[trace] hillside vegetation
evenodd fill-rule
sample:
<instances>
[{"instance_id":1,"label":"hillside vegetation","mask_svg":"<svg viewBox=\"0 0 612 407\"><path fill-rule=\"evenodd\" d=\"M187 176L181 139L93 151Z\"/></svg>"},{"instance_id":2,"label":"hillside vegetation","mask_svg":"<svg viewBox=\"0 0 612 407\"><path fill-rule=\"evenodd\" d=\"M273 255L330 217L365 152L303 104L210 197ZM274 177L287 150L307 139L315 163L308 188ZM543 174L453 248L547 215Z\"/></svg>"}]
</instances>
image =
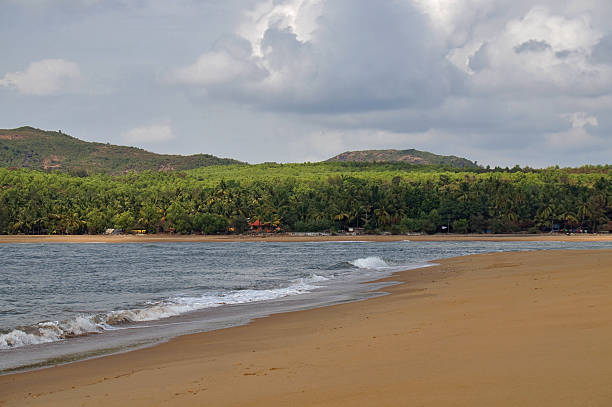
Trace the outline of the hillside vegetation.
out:
<instances>
[{"instance_id":1,"label":"hillside vegetation","mask_svg":"<svg viewBox=\"0 0 612 407\"><path fill-rule=\"evenodd\" d=\"M206 154L199 154L187 156L155 154L138 148L83 141L60 132L45 131L29 127L23 127L15 129L0 129L0 166L44 170L60 170L82 175L94 173L120 173L131 170L139 171L148 170L185 170L214 165L223 165L240 163L239 161L221 158Z\"/></svg>"},{"instance_id":2,"label":"hillside vegetation","mask_svg":"<svg viewBox=\"0 0 612 407\"><path fill-rule=\"evenodd\" d=\"M82 176L95 173L118 174L130 171L181 171L212 166L243 164L236 160L216 157L208 154L198 154L189 156L156 154L139 148L84 141L60 132L39 130L31 127L23 127L15 129L0 129L0 167L24 168L49 171L58 170ZM438 155L431 153L412 149L410 150L373 150L346 152L326 161L330 163L337 162L349 164L362 163L361 167L354 165L350 171L369 171L372 162L395 164L395 169L410 170L420 166L427 166L437 170L444 168L479 169L477 164L464 158ZM313 175L312 171L344 171L346 167L323 166L306 170L307 174ZM227 175L228 171L242 171L246 173L252 170L247 166L223 170L216 167L215 174ZM290 166L283 166L283 173L291 172ZM307 167L294 167L303 172Z\"/></svg>"},{"instance_id":3,"label":"hillside vegetation","mask_svg":"<svg viewBox=\"0 0 612 407\"><path fill-rule=\"evenodd\" d=\"M455 156L447 156L437 155L432 153L413 149L403 150L388 149L386 150L374 150L352 151L345 152L329 159L328 161L355 162L402 162L420 165L441 165L462 168L478 168L478 164L467 159Z\"/></svg>"}]
</instances>

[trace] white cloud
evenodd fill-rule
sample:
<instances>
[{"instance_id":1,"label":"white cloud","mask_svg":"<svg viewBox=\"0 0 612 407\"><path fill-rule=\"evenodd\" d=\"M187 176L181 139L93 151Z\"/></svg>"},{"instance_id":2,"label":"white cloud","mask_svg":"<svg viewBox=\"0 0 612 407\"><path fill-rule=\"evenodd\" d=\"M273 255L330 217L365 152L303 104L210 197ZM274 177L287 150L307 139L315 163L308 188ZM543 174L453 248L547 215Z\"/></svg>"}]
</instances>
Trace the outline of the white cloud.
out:
<instances>
[{"instance_id":1,"label":"white cloud","mask_svg":"<svg viewBox=\"0 0 612 407\"><path fill-rule=\"evenodd\" d=\"M202 87L213 97L228 99L273 110L305 112L334 111L365 111L404 105L429 105L438 103L449 92L450 82L449 63L445 60L446 51L427 27L426 18L409 2L374 3L364 0L338 0L334 1L312 0L276 0L263 2L245 15L245 22L238 27L232 41L218 44L213 49L202 54L195 63L175 70L172 78L175 82Z\"/></svg>"},{"instance_id":2,"label":"white cloud","mask_svg":"<svg viewBox=\"0 0 612 407\"><path fill-rule=\"evenodd\" d=\"M551 13L548 8L538 6L533 8L522 19L515 19L507 23L504 35L506 40L520 44L532 40L545 41L556 51L568 50L589 49L593 47L601 38L601 34L594 30L591 24L589 14L584 14L568 17Z\"/></svg>"},{"instance_id":3,"label":"white cloud","mask_svg":"<svg viewBox=\"0 0 612 407\"><path fill-rule=\"evenodd\" d=\"M572 128L583 128L588 125L594 127L598 127L599 123L597 117L588 114L584 112L577 112L573 113L565 114L561 115L561 117L567 120L572 124Z\"/></svg>"},{"instance_id":4,"label":"white cloud","mask_svg":"<svg viewBox=\"0 0 612 407\"><path fill-rule=\"evenodd\" d=\"M263 68L259 65L257 59L253 57L250 43L242 38L236 37L227 37L217 43L214 49L203 54L192 64L176 69L171 76L171 81L181 84L204 86L208 86L225 84L232 81L247 81L256 80L265 75Z\"/></svg>"},{"instance_id":5,"label":"white cloud","mask_svg":"<svg viewBox=\"0 0 612 407\"><path fill-rule=\"evenodd\" d=\"M556 94L589 95L598 95L606 93L612 88L612 67L591 62L591 53L603 37L603 33L592 25L590 14L581 14L573 16L565 16L553 13L547 8L538 6L531 9L523 15L509 19L501 30L480 41L476 49L474 40L464 47L472 51L467 65L462 65L460 56L465 57L465 53L458 49L450 51L452 61L465 70L471 71L472 76L471 81L474 92L492 94L525 92L532 95Z\"/></svg>"},{"instance_id":6,"label":"white cloud","mask_svg":"<svg viewBox=\"0 0 612 407\"><path fill-rule=\"evenodd\" d=\"M317 20L323 12L324 0L288 0L283 2L267 0L260 3L253 9L244 13L245 18L238 29L238 35L249 40L252 45L254 55L259 56L263 56L264 52L262 49L261 44L267 31L271 28L277 27L283 29L287 29L296 35L296 39L302 43L311 41L313 34L318 27Z\"/></svg>"},{"instance_id":7,"label":"white cloud","mask_svg":"<svg viewBox=\"0 0 612 407\"><path fill-rule=\"evenodd\" d=\"M156 143L169 141L176 138L173 132L172 127L168 124L155 124L147 126L137 127L123 133L123 139L128 142L133 143Z\"/></svg>"},{"instance_id":8,"label":"white cloud","mask_svg":"<svg viewBox=\"0 0 612 407\"><path fill-rule=\"evenodd\" d=\"M75 85L80 77L80 71L79 67L76 63L60 59L47 59L39 61L33 62L27 67L25 71L12 72L6 73L0 81L0 86L17 89L22 94L39 96L56 94L61 92L74 90Z\"/></svg>"},{"instance_id":9,"label":"white cloud","mask_svg":"<svg viewBox=\"0 0 612 407\"><path fill-rule=\"evenodd\" d=\"M550 147L561 150L591 150L600 146L602 140L590 134L587 127L599 127L599 122L597 118L584 112L573 112L575 113L563 114L560 117L570 123L571 128L565 131L555 133L546 135L546 139Z\"/></svg>"},{"instance_id":10,"label":"white cloud","mask_svg":"<svg viewBox=\"0 0 612 407\"><path fill-rule=\"evenodd\" d=\"M598 138L592 135L583 127L572 127L571 129L562 132L546 135L545 138L548 147L563 151L574 152L591 151L600 147L601 140Z\"/></svg>"}]
</instances>

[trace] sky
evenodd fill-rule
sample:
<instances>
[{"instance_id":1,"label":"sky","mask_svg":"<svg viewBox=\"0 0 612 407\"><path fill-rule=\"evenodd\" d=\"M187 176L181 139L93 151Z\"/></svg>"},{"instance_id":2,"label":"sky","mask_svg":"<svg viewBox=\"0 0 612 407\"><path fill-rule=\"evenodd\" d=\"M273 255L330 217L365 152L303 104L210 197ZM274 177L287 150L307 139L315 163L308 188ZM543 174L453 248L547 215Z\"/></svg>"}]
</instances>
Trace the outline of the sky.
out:
<instances>
[{"instance_id":1,"label":"sky","mask_svg":"<svg viewBox=\"0 0 612 407\"><path fill-rule=\"evenodd\" d=\"M84 140L134 146L160 153L207 153L254 163L320 161L347 150L415 148L440 154L463 156L484 165L545 167L611 163L612 151L612 2L602 0L75 0L0 0L0 129L27 125L61 131Z\"/></svg>"}]
</instances>

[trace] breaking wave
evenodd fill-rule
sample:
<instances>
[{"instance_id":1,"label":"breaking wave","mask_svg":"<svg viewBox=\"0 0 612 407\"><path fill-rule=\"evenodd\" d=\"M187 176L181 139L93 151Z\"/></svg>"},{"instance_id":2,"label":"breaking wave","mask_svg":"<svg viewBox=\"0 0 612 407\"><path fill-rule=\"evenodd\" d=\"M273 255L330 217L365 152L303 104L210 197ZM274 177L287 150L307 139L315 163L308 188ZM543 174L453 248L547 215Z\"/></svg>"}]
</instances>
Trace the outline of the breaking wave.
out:
<instances>
[{"instance_id":1,"label":"breaking wave","mask_svg":"<svg viewBox=\"0 0 612 407\"><path fill-rule=\"evenodd\" d=\"M363 269L382 269L391 267L384 260L376 256L361 258L348 262L352 265L358 268Z\"/></svg>"},{"instance_id":2,"label":"breaking wave","mask_svg":"<svg viewBox=\"0 0 612 407\"><path fill-rule=\"evenodd\" d=\"M22 346L53 342L64 339L81 336L94 333L98 333L114 328L99 320L96 316L79 316L65 321L48 321L39 323L32 326L16 328L5 334L0 335L0 349L7 349Z\"/></svg>"},{"instance_id":3,"label":"breaking wave","mask_svg":"<svg viewBox=\"0 0 612 407\"><path fill-rule=\"evenodd\" d=\"M112 311L105 314L81 315L65 321L48 321L25 327L18 327L7 333L0 334L0 349L9 349L23 346L54 342L70 338L100 333L111 330L120 329L117 325L163 319L193 311L225 305L239 304L277 299L309 292L320 287L313 284L328 280L328 278L314 274L309 277L293 280L290 286L266 290L235 290L215 295L205 295L197 297L177 297L162 301L149 303L140 308Z\"/></svg>"}]
</instances>

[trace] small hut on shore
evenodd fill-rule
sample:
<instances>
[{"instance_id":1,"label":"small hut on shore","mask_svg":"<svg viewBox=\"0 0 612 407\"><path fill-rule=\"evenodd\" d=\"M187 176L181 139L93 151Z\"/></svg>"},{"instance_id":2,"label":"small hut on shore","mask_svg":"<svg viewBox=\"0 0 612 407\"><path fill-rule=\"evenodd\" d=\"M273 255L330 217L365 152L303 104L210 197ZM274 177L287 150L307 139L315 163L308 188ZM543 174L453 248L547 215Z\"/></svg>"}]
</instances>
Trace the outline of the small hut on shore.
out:
<instances>
[{"instance_id":1,"label":"small hut on shore","mask_svg":"<svg viewBox=\"0 0 612 407\"><path fill-rule=\"evenodd\" d=\"M252 222L249 222L249 226L252 233L271 233L280 232L280 221L272 222L263 222L258 219Z\"/></svg>"}]
</instances>

